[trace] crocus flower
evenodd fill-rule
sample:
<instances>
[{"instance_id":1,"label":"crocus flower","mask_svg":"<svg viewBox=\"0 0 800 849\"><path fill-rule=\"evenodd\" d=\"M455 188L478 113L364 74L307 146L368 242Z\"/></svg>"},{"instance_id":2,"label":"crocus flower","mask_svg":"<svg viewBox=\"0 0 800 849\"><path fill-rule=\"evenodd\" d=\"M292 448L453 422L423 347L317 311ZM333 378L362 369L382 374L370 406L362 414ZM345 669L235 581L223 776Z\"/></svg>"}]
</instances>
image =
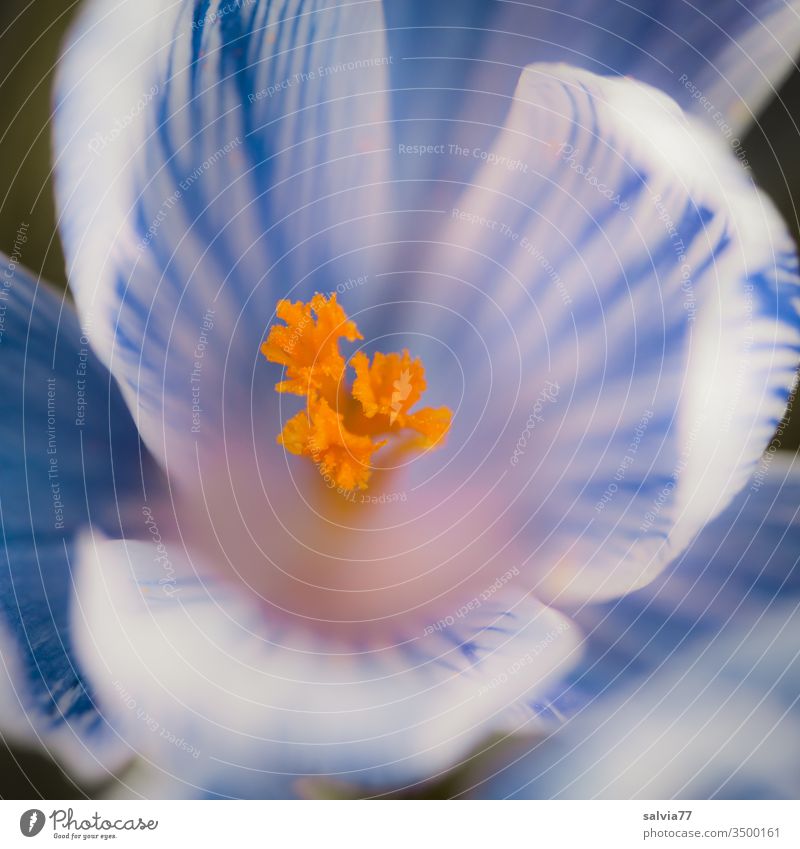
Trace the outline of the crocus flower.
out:
<instances>
[{"instance_id":1,"label":"crocus flower","mask_svg":"<svg viewBox=\"0 0 800 849\"><path fill-rule=\"evenodd\" d=\"M558 694L582 655L581 610L649 585L752 476L787 402L798 359L797 270L793 244L769 200L755 188L733 140L782 74L800 41L797 9L783 3L714 4L714 16L684 5L621 4L601 13L591 4L466 4L445 16L457 40L435 39L441 21L412 3L89 1L65 48L56 92L55 167L60 224L77 311L11 265L3 295L6 396L2 512L8 567L2 578L3 718L18 737L38 737L81 778L104 776L138 756L151 795L273 796L297 793L298 779L333 778L373 791L417 784L445 773L498 731L551 732L565 717Z\"/></svg>"}]
</instances>

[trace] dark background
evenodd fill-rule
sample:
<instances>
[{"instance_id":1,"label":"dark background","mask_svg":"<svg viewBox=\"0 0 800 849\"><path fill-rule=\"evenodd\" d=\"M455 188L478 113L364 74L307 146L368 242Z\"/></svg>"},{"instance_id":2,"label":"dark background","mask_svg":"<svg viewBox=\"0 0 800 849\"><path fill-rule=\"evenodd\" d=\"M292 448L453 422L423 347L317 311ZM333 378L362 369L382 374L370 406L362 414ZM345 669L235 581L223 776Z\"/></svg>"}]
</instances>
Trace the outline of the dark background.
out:
<instances>
[{"instance_id":1,"label":"dark background","mask_svg":"<svg viewBox=\"0 0 800 849\"><path fill-rule=\"evenodd\" d=\"M20 263L59 286L66 286L64 263L57 231L53 199L49 126L52 78L61 40L80 0L0 0L0 101L4 126L0 130L0 250L10 255L21 222L29 223L27 237ZM753 129L743 139L743 146L757 182L773 198L800 242L800 155L800 73L794 73ZM0 798L73 798L96 792L96 788L79 788L50 762L34 754L5 748L0 738ZM796 452L800 446L800 411L796 412L780 441L779 448Z\"/></svg>"}]
</instances>

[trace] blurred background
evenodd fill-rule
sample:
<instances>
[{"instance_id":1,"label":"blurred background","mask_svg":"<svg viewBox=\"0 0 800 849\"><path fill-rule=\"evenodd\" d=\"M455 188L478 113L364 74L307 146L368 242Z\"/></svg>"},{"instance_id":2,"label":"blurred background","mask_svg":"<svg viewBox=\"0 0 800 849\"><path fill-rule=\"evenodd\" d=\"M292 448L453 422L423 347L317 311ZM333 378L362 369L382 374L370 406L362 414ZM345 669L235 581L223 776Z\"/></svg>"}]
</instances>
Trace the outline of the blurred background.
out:
<instances>
[{"instance_id":1,"label":"blurred background","mask_svg":"<svg viewBox=\"0 0 800 849\"><path fill-rule=\"evenodd\" d=\"M0 250L10 255L21 223L29 225L20 263L61 288L66 286L64 261L58 236L53 198L50 123L52 83L59 47L66 29L80 4L80 0L2 0L0 7L0 93L5 125L0 132ZM743 139L743 146L757 183L773 198L800 243L800 156L800 71L787 81L760 120ZM94 795L95 788L80 788L49 761L33 754L7 748L0 737L0 798L73 798ZM780 440L775 439L775 448L796 453L800 444L800 405L795 405L795 412Z\"/></svg>"}]
</instances>

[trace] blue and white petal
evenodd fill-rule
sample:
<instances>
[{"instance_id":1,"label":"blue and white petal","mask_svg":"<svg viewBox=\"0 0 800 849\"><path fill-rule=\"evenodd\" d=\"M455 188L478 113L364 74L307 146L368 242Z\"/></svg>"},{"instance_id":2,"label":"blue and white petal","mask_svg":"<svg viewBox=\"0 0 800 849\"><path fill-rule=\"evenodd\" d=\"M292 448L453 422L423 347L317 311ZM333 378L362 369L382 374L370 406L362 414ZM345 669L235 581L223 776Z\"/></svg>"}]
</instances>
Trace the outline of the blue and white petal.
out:
<instances>
[{"instance_id":1,"label":"blue and white petal","mask_svg":"<svg viewBox=\"0 0 800 849\"><path fill-rule=\"evenodd\" d=\"M80 326L72 307L51 289L22 272L17 257L4 258L0 280L0 390L5 404L0 423L0 524L3 544L0 553L0 717L0 729L14 740L43 745L80 778L102 778L130 754L126 747L115 737L96 708L92 692L76 659L68 620L73 591L73 560L75 535L90 522L119 534L129 500L142 498L142 476L148 463L130 416L111 377L89 350L90 325Z\"/></svg>"},{"instance_id":2,"label":"blue and white petal","mask_svg":"<svg viewBox=\"0 0 800 849\"><path fill-rule=\"evenodd\" d=\"M567 5L557 0L526 0L500 3L481 55L485 63L498 63L494 73L480 74L492 90L511 93L507 82L526 65L535 61L561 61L602 74L628 75L662 89L683 107L696 113L737 151L741 149L741 136L791 72L800 51L800 4L795 0L757 0L745 3L728 0L705 2L646 0L611 0L600 5L592 0L580 0Z\"/></svg>"},{"instance_id":3,"label":"blue and white petal","mask_svg":"<svg viewBox=\"0 0 800 849\"><path fill-rule=\"evenodd\" d=\"M419 243L406 272L406 310L397 314L413 338L448 351L437 392L458 411L449 443L458 462L471 458L477 473L491 473L514 540L527 546L532 589L559 603L610 598L647 584L745 484L784 411L800 353L799 292L794 245L770 201L758 191L723 144L661 93L632 80L602 77L564 66L540 65L524 71L506 126L493 148L480 152L484 164L455 206L417 217Z\"/></svg>"},{"instance_id":4,"label":"blue and white petal","mask_svg":"<svg viewBox=\"0 0 800 849\"><path fill-rule=\"evenodd\" d=\"M800 545L800 477L797 468L789 468L793 458L779 456L764 463L728 509L705 529L680 557L652 584L638 592L602 605L587 605L575 617L587 639L585 658L563 687L555 703L561 712L571 715L598 698L610 697L615 690L659 672L662 665L668 664L673 653L690 649L700 651L730 627L755 627L768 608L779 601L797 601L800 596L800 573L796 567Z\"/></svg>"},{"instance_id":5,"label":"blue and white petal","mask_svg":"<svg viewBox=\"0 0 800 849\"><path fill-rule=\"evenodd\" d=\"M144 759L191 786L194 793L257 797L276 783L311 775L327 775L374 786L396 786L438 774L463 758L487 734L502 723L509 707L551 685L578 658L580 638L569 620L528 596L506 606L503 591L450 624L439 623L381 648L341 643L308 627L301 629L268 622L263 610L249 598L209 577L176 546L168 549L173 576L165 584L163 563L156 562L151 542L110 541L86 535L81 548L78 586L82 604L73 619L83 661L115 726Z\"/></svg>"},{"instance_id":6,"label":"blue and white petal","mask_svg":"<svg viewBox=\"0 0 800 849\"><path fill-rule=\"evenodd\" d=\"M646 0L598 2L579 0L566 4L560 0L506 0L496 3L470 2L448 5L413 2L389 5L386 12L390 50L403 58L392 67L393 109L398 118L396 141L407 146L488 147L505 120L521 71L532 62L563 62L604 75L627 75L658 87L709 124L745 165L749 162L742 136L790 73L800 50L800 4L795 0L759 0L747 4L723 0L700 4ZM423 207L429 179L438 179L437 194L445 193L451 180L470 179L472 160L448 155L400 155L394 171L404 180L399 189L407 203Z\"/></svg>"},{"instance_id":7,"label":"blue and white petal","mask_svg":"<svg viewBox=\"0 0 800 849\"><path fill-rule=\"evenodd\" d=\"M495 9L493 4L480 0L463 0L456 4L429 3L424 0L406 0L406 2L384 4L389 50L400 58L391 67L391 101L395 144L398 150L421 145L463 142L465 134L471 132L481 136L498 128L482 126L487 108L496 105L482 96L478 85L470 85L474 60L480 56L491 30L487 30ZM394 174L403 184L396 188L406 196L424 203L428 180L434 175L442 177L449 163L447 158L436 155L411 155L399 155L394 162Z\"/></svg>"},{"instance_id":8,"label":"blue and white petal","mask_svg":"<svg viewBox=\"0 0 800 849\"><path fill-rule=\"evenodd\" d=\"M548 739L533 743L520 740L512 755L484 762L463 794L480 798L795 799L800 791L796 768L800 725L796 696L788 682L798 678L798 609L795 601L774 603L751 626L727 628L706 647L700 642L671 654L649 678L615 690L611 696L597 702Z\"/></svg>"},{"instance_id":9,"label":"blue and white petal","mask_svg":"<svg viewBox=\"0 0 800 849\"><path fill-rule=\"evenodd\" d=\"M585 636L584 657L554 700L558 710L572 719L545 741L517 740L501 758L490 752L480 759L463 793L480 798L593 798L793 798L797 797L798 716L794 671L797 665L797 605L800 598L800 475L793 457L767 454L764 463L726 512L706 528L664 576L645 589L615 602L585 608L576 618Z\"/></svg>"},{"instance_id":10,"label":"blue and white petal","mask_svg":"<svg viewBox=\"0 0 800 849\"><path fill-rule=\"evenodd\" d=\"M93 316L97 352L119 381L145 440L162 461L173 446L169 472L177 477L195 461L195 444L207 436L219 444L224 410L227 428L246 435L256 417L270 435L275 429L275 367L263 368L259 348L280 297L304 298L314 291L331 291L369 271L369 262L362 249L371 247L384 205L387 148L387 79L392 59L387 50L380 2L173 2L126 0L113 6L90 1L73 31L61 63L56 96L56 187L70 280L81 314Z\"/></svg>"}]
</instances>

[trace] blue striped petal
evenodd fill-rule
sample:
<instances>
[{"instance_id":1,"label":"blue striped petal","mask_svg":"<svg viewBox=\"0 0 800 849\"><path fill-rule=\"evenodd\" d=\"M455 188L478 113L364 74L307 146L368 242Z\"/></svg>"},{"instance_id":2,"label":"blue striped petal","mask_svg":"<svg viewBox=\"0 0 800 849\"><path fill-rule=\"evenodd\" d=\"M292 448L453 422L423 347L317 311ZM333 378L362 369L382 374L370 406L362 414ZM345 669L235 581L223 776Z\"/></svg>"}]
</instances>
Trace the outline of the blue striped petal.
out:
<instances>
[{"instance_id":1,"label":"blue striped petal","mask_svg":"<svg viewBox=\"0 0 800 849\"><path fill-rule=\"evenodd\" d=\"M513 541L524 541L533 590L561 604L612 597L647 584L730 499L752 473L785 408L800 350L796 261L793 244L775 210L709 130L684 116L667 96L634 81L600 77L568 67L542 65L525 70L505 128L457 205L417 218L417 250L408 274L405 321L416 337L446 345L462 377L452 369L437 388L459 409L450 442L480 470L493 474Z\"/></svg>"},{"instance_id":2,"label":"blue striped petal","mask_svg":"<svg viewBox=\"0 0 800 849\"><path fill-rule=\"evenodd\" d=\"M796 463L779 457L766 460L747 487L726 512L704 531L662 580L623 601L577 614L586 636L584 658L556 705L573 717L556 733L534 747L521 741L505 760L487 758L468 794L480 797L662 798L795 798L800 790L796 768L800 723L794 682L797 678L800 529L800 477Z\"/></svg>"},{"instance_id":3,"label":"blue striped petal","mask_svg":"<svg viewBox=\"0 0 800 849\"><path fill-rule=\"evenodd\" d=\"M707 122L745 165L750 165L742 137L755 117L774 96L800 51L800 4L795 0L761 0L747 4L718 0L700 5L682 1L668 3L657 0L611 1L600 4L592 0L577 0L568 4L555 0L489 3L465 2L445 6L415 1L388 5L386 16L390 49L404 58L392 67L393 111L400 121L396 141L412 145L445 143L466 147L487 146L504 121L522 68L533 62L564 62L601 74L627 75L658 87ZM396 170L406 180L401 189L410 202L419 204L430 178L452 179L455 162L452 156L402 156Z\"/></svg>"},{"instance_id":4,"label":"blue striped petal","mask_svg":"<svg viewBox=\"0 0 800 849\"><path fill-rule=\"evenodd\" d=\"M760 469L727 510L708 526L660 578L639 592L613 602L585 607L575 615L587 637L587 655L581 668L576 670L558 703L563 712L571 714L592 699L611 694L614 689L667 664L672 653L689 646L700 647L727 628L751 626L775 600L796 600L800 592L800 577L796 563L800 549L800 474L779 456Z\"/></svg>"},{"instance_id":5,"label":"blue striped petal","mask_svg":"<svg viewBox=\"0 0 800 849\"><path fill-rule=\"evenodd\" d=\"M162 460L169 444L175 447L169 471L177 476L195 461L195 442L222 434L223 402L229 428L247 430L256 416L272 434L275 424L263 420L275 407L273 385L279 378L278 368L260 368L259 348L280 297L305 298L316 290L331 291L366 273L370 265L360 249L373 243L386 173L387 77L392 59L385 44L381 3L308 2L180 3L128 0L110 8L103 2L88 2L63 55L56 95L56 184L71 282L81 314L94 316L96 350L118 379L146 442Z\"/></svg>"},{"instance_id":6,"label":"blue striped petal","mask_svg":"<svg viewBox=\"0 0 800 849\"><path fill-rule=\"evenodd\" d=\"M387 41L393 54L403 57L391 67L391 102L396 144L418 145L462 142L471 125L457 119L483 116L483 105L476 102L480 93L467 83L473 60L480 55L487 37L486 31L494 11L493 5L482 0L462 0L457 4L437 4L421 0L406 0L406 2L385 4ZM424 182L435 174L442 175L442 156L400 156L395 164L395 175L408 183L401 188L406 194L422 196L426 189ZM475 127L481 136L484 129Z\"/></svg>"},{"instance_id":7,"label":"blue striped petal","mask_svg":"<svg viewBox=\"0 0 800 849\"><path fill-rule=\"evenodd\" d=\"M578 659L579 636L569 620L530 597L509 597L502 588L465 612L383 644L344 642L309 625L298 627L269 615L250 597L208 576L196 555L190 560L177 542L166 545L173 580L164 583L164 564L156 561L151 542L111 541L86 536L81 553L78 585L83 607L75 625L82 659L117 730L144 758L201 794L256 797L275 791L276 781L289 785L303 776L326 775L373 786L395 786L436 775L449 768L503 721L510 706L550 685Z\"/></svg>"},{"instance_id":8,"label":"blue striped petal","mask_svg":"<svg viewBox=\"0 0 800 849\"><path fill-rule=\"evenodd\" d=\"M746 151L741 149L741 137L758 113L775 95L778 87L791 72L800 49L800 4L795 0L758 0L746 3L717 0L700 4L682 0L666 3L659 0L612 0L601 5L591 0L578 0L567 5L556 0L501 3L480 58L489 63L499 63L492 73L483 75L491 91L510 92L515 73L532 61L561 61L603 74L629 75L662 89L685 108L694 111L711 126L746 160Z\"/></svg>"},{"instance_id":9,"label":"blue striped petal","mask_svg":"<svg viewBox=\"0 0 800 849\"><path fill-rule=\"evenodd\" d=\"M72 566L76 533L89 523L119 534L128 499L142 497L142 474L147 466L133 423L112 379L89 350L92 327L80 325L72 307L46 286L30 278L17 264L17 255L4 261L0 287L0 351L3 363L0 388L5 403L0 425L0 517L3 545L0 557L0 699L3 731L15 739L41 743L83 778L102 776L129 754L104 723L74 656L74 644L68 621L73 591Z\"/></svg>"},{"instance_id":10,"label":"blue striped petal","mask_svg":"<svg viewBox=\"0 0 800 849\"><path fill-rule=\"evenodd\" d=\"M786 693L786 682L798 678L798 604L773 604L752 628L728 629L707 648L676 652L653 677L633 687L618 689L612 697L594 706L550 738L533 746L522 743L507 763L486 764L484 776L476 779L466 794L482 798L795 799L800 791L796 767L800 726L795 693Z\"/></svg>"}]
</instances>

